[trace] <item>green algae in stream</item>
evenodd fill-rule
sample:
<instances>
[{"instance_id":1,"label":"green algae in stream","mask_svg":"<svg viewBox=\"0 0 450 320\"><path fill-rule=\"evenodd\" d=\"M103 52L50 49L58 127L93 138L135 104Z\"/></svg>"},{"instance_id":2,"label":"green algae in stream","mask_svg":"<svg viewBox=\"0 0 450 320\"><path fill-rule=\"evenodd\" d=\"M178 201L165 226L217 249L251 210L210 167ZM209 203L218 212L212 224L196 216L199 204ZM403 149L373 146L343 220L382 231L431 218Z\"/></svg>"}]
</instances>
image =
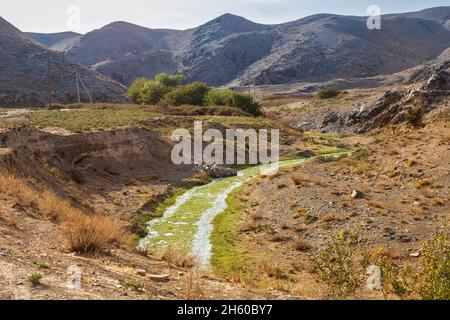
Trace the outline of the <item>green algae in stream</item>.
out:
<instances>
[{"instance_id":1,"label":"green algae in stream","mask_svg":"<svg viewBox=\"0 0 450 320\"><path fill-rule=\"evenodd\" d=\"M259 175L263 169L269 169L279 167L285 167L294 165L298 165L314 158L309 159L296 159L281 161L276 164L258 166L245 169L240 171L238 176L216 180L209 184L193 188L177 198L175 204L166 209L162 218L150 221L148 225L148 236L141 240L141 244L161 250L170 247L176 250L182 254L188 254L192 253L199 258L199 264L203 267L209 266L212 248L211 247L210 238L213 233L213 219L227 209L226 200L229 194L246 182ZM349 153L347 152L342 152L327 156L337 157Z\"/></svg>"},{"instance_id":2,"label":"green algae in stream","mask_svg":"<svg viewBox=\"0 0 450 320\"><path fill-rule=\"evenodd\" d=\"M231 186L236 185L236 188L246 181L255 177L259 174L261 169L268 168L274 165L262 165L248 168L240 171L238 176L216 180L209 184L193 188L181 195L174 204L166 209L161 219L151 220L148 225L148 234L147 238L143 240L146 244L157 249L163 249L168 247L172 247L181 253L188 254L191 252L194 237L198 229L198 222L205 212L215 206L218 198ZM302 163L306 159L292 159L279 162L280 167Z\"/></svg>"},{"instance_id":3,"label":"green algae in stream","mask_svg":"<svg viewBox=\"0 0 450 320\"><path fill-rule=\"evenodd\" d=\"M213 222L214 227L214 231L211 237L212 247L212 256L211 263L213 273L221 277L246 284L250 284L255 287L259 285L258 276L258 269L257 267L258 257L246 250L245 246L239 237L240 229L243 223L241 215L241 203L236 199L243 188L241 187L231 193L227 200L227 209L216 217Z\"/></svg>"}]
</instances>

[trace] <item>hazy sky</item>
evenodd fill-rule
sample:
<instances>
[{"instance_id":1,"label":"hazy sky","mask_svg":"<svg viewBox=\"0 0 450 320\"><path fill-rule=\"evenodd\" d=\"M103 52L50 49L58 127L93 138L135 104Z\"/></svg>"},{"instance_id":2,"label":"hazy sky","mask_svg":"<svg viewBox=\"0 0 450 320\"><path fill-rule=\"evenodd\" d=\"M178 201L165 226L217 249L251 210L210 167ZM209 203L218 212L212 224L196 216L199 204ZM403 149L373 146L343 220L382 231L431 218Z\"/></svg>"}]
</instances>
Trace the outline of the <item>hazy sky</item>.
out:
<instances>
[{"instance_id":1,"label":"hazy sky","mask_svg":"<svg viewBox=\"0 0 450 320\"><path fill-rule=\"evenodd\" d=\"M23 31L48 32L56 32L68 30L70 25L67 21L75 21L69 19L68 8L72 5L78 6L81 10L80 28L76 31L83 33L96 29L117 20L126 21L152 28L162 28L185 29L197 26L216 17L225 13L231 13L243 16L251 20L262 23L275 23L286 22L317 13L329 13L365 15L368 5L378 5L384 13L412 11L435 6L450 5L449 0L288 0L119 0L41 0L37 1L29 0L2 0L0 15Z\"/></svg>"}]
</instances>

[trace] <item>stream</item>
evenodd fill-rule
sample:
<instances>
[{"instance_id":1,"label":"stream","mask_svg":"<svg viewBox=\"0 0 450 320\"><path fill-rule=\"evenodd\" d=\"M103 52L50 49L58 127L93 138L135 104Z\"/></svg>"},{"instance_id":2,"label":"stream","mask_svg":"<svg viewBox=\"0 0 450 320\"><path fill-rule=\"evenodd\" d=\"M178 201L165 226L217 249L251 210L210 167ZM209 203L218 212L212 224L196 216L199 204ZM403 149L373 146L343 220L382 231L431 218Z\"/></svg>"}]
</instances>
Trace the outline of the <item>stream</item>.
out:
<instances>
[{"instance_id":1,"label":"stream","mask_svg":"<svg viewBox=\"0 0 450 320\"><path fill-rule=\"evenodd\" d=\"M282 167L304 163L308 159L304 158L299 159L285 160L277 163L252 167L239 171L237 176L215 180L209 184L192 188L177 198L175 204L166 209L162 217L148 222L148 236L142 239L139 246L150 246L160 249L171 247L179 252L186 254L190 254L196 257L199 269L207 269L210 265L212 246L210 241L210 237L213 231L213 221L216 216L224 211L227 207L227 198L231 192L261 174L273 171L277 166ZM348 154L348 152L340 152L326 156L333 157L337 157Z\"/></svg>"}]
</instances>

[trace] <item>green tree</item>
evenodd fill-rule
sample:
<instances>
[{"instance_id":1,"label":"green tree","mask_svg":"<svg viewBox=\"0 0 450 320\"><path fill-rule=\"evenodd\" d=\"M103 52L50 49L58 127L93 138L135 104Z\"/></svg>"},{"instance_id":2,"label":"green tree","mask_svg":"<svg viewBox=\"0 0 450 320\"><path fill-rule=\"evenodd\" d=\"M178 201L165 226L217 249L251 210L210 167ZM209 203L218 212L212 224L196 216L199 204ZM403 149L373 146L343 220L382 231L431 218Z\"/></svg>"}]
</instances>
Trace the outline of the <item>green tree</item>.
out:
<instances>
[{"instance_id":1,"label":"green tree","mask_svg":"<svg viewBox=\"0 0 450 320\"><path fill-rule=\"evenodd\" d=\"M205 96L210 89L206 84L199 82L195 82L182 86L174 88L169 92L165 96L161 103L174 106L187 105L202 105Z\"/></svg>"},{"instance_id":2,"label":"green tree","mask_svg":"<svg viewBox=\"0 0 450 320\"><path fill-rule=\"evenodd\" d=\"M176 87L180 85L184 78L182 75L170 75L165 73L161 73L155 76L155 81L156 81L168 87Z\"/></svg>"},{"instance_id":3,"label":"green tree","mask_svg":"<svg viewBox=\"0 0 450 320\"><path fill-rule=\"evenodd\" d=\"M169 93L171 89L163 84L157 81L147 80L142 89L137 99L137 103L142 104L153 104L151 105L159 104L165 95Z\"/></svg>"},{"instance_id":4,"label":"green tree","mask_svg":"<svg viewBox=\"0 0 450 320\"><path fill-rule=\"evenodd\" d=\"M142 77L137 79L132 83L127 92L127 97L131 100L136 103L140 103L138 101L140 95L142 91L144 86L148 80L146 78Z\"/></svg>"}]
</instances>

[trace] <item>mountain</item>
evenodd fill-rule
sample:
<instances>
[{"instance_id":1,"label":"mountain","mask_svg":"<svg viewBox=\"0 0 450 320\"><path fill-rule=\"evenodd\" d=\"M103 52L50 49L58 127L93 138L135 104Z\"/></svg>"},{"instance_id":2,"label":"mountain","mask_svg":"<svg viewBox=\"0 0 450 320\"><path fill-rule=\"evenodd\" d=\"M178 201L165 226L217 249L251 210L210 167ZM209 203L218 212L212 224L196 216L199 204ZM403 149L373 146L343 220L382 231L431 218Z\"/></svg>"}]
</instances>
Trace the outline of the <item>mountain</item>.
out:
<instances>
[{"instance_id":1,"label":"mountain","mask_svg":"<svg viewBox=\"0 0 450 320\"><path fill-rule=\"evenodd\" d=\"M67 51L76 43L81 39L82 35L74 32L66 32L45 34L43 33L33 33L29 32L25 34L30 37L30 38L51 49L57 51Z\"/></svg>"},{"instance_id":2,"label":"mountain","mask_svg":"<svg viewBox=\"0 0 450 320\"><path fill-rule=\"evenodd\" d=\"M53 102L76 102L76 85L75 74L78 74L89 93L95 101L122 101L124 96L125 88L116 82L92 71L85 67L67 58L64 53L50 51L30 38L5 20L0 17L0 63L0 105L10 106L23 105L44 105L48 99L48 51L50 53ZM79 85L82 89L82 100L87 102L88 96L79 81Z\"/></svg>"},{"instance_id":3,"label":"mountain","mask_svg":"<svg viewBox=\"0 0 450 320\"><path fill-rule=\"evenodd\" d=\"M150 29L124 22L115 22L83 36L66 51L69 57L109 77L128 85L137 77L144 76L151 78L160 72L183 73L187 80L203 81L214 86L264 85L285 84L304 82L322 82L339 78L351 78L370 77L398 72L435 58L450 46L450 7L439 7L420 11L382 16L382 30L368 30L365 17L318 14L291 22L275 25L265 25L252 22L242 17L226 14L196 28L185 30Z\"/></svg>"}]
</instances>

